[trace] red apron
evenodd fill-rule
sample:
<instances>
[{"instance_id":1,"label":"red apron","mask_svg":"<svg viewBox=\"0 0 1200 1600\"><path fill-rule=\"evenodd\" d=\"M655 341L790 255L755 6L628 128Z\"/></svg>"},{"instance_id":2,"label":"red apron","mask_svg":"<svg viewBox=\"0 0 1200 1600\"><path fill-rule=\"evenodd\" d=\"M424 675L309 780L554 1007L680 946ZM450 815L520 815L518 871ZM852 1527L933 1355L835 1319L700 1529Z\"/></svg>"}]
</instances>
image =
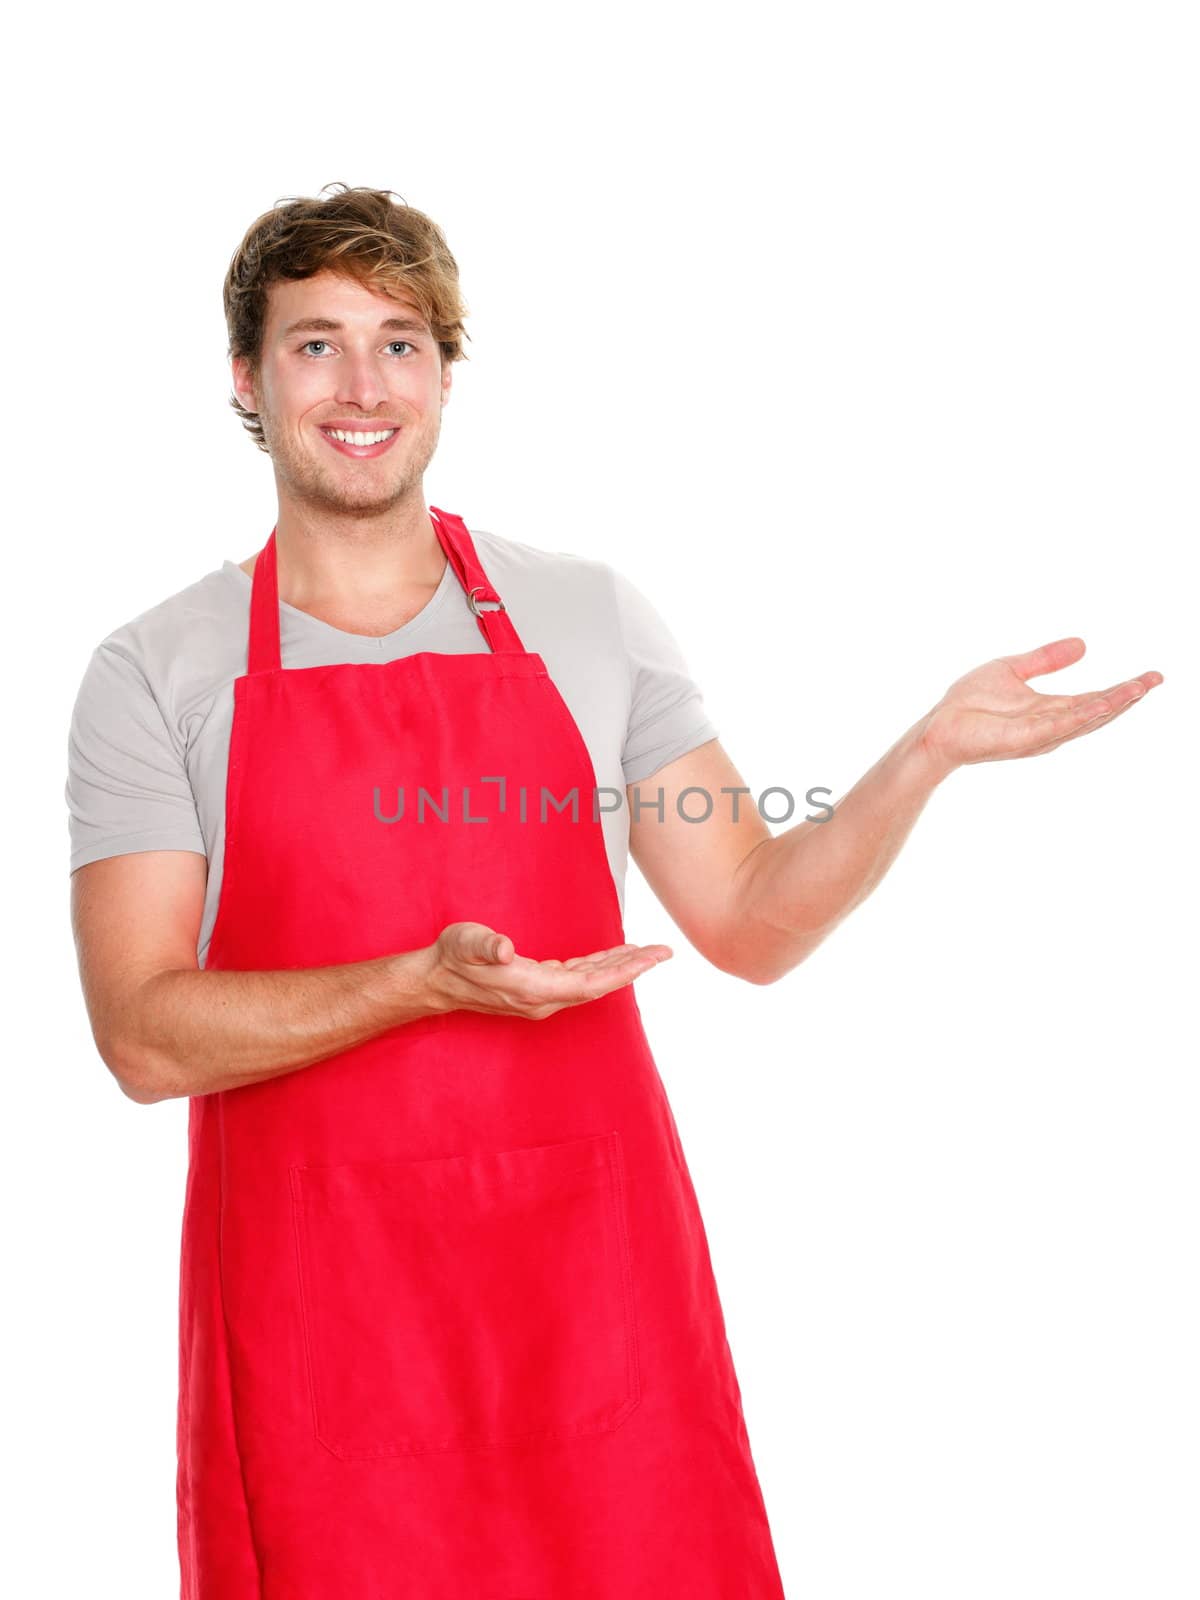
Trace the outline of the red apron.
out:
<instances>
[{"instance_id":1,"label":"red apron","mask_svg":"<svg viewBox=\"0 0 1200 1600\"><path fill-rule=\"evenodd\" d=\"M631 985L539 1021L457 1011L399 1026L338 1055L261 1083L191 1098L180 1286L179 1537L183 1600L780 1600L782 1591L696 1196ZM448 923L469 919L510 935L520 955L564 959L626 942L594 796L595 778L585 741L539 655L525 651L459 517L430 508L435 528L490 648L481 654L420 653L391 662L281 669L275 530L255 561L246 674L236 680L228 775L223 888L206 967L272 971L353 962L430 945Z\"/></svg>"}]
</instances>

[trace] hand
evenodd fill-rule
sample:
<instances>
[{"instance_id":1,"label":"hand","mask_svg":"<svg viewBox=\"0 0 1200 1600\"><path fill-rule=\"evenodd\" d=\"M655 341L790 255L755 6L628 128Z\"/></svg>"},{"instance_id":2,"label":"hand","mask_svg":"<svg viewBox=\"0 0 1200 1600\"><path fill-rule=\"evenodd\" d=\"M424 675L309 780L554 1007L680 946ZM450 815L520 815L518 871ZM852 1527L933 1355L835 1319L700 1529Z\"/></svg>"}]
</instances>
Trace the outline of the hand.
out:
<instances>
[{"instance_id":1,"label":"hand","mask_svg":"<svg viewBox=\"0 0 1200 1600\"><path fill-rule=\"evenodd\" d=\"M1028 687L1026 679L1061 669L1079 660L1087 649L1082 638L1072 637L1051 642L1026 653L994 659L957 680L929 715L920 739L921 748L942 775L961 765L1042 754L1117 717L1164 679L1153 670L1102 691L1073 695L1045 695Z\"/></svg>"},{"instance_id":2,"label":"hand","mask_svg":"<svg viewBox=\"0 0 1200 1600\"><path fill-rule=\"evenodd\" d=\"M448 924L431 948L430 990L436 1010L462 1010L540 1020L567 1006L586 1003L627 984L673 954L668 946L626 944L561 961L554 959L539 961L517 955L511 939L484 925L471 922Z\"/></svg>"}]
</instances>

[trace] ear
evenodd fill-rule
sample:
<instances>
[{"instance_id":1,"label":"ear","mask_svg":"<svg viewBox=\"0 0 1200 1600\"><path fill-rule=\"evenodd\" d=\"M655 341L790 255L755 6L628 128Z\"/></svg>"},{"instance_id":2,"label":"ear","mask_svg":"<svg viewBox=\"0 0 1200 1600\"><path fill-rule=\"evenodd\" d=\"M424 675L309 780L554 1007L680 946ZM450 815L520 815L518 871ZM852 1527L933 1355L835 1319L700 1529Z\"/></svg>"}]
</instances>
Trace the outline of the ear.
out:
<instances>
[{"instance_id":1,"label":"ear","mask_svg":"<svg viewBox=\"0 0 1200 1600\"><path fill-rule=\"evenodd\" d=\"M442 390L441 403L443 407L450 397L452 384L452 363L444 360L442 364L441 386Z\"/></svg>"},{"instance_id":2,"label":"ear","mask_svg":"<svg viewBox=\"0 0 1200 1600\"><path fill-rule=\"evenodd\" d=\"M234 393L245 410L256 415L260 409L258 397L255 391L252 370L248 357L233 357L231 363Z\"/></svg>"}]
</instances>

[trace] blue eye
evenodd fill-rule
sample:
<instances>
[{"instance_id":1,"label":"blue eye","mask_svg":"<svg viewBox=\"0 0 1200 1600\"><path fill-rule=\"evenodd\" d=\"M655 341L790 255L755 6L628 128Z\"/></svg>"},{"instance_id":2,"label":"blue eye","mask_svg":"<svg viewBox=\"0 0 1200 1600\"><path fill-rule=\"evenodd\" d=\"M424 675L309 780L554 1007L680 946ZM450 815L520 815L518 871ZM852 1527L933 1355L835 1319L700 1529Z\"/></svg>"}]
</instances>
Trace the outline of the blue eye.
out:
<instances>
[{"instance_id":1,"label":"blue eye","mask_svg":"<svg viewBox=\"0 0 1200 1600\"><path fill-rule=\"evenodd\" d=\"M316 347L323 349L328 348L328 342L321 339L315 339L306 342L301 348L302 352L307 354ZM416 349L410 342L402 340L390 342L388 348L394 351L399 347L411 353ZM312 359L320 359L313 355Z\"/></svg>"}]
</instances>

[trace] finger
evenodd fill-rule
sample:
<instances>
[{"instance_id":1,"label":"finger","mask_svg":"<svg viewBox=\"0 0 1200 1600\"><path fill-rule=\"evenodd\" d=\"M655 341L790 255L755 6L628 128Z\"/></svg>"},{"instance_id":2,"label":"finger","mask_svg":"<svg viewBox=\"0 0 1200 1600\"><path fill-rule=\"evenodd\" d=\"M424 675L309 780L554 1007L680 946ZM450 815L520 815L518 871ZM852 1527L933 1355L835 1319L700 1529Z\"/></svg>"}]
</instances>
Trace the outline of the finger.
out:
<instances>
[{"instance_id":1,"label":"finger","mask_svg":"<svg viewBox=\"0 0 1200 1600\"><path fill-rule=\"evenodd\" d=\"M628 984L670 956L669 949L663 955L655 954L653 946L641 951L636 947L610 962L600 963L591 968L541 968L529 978L528 1001L536 1005L550 1003L561 1005L581 1003L596 998Z\"/></svg>"},{"instance_id":2,"label":"finger","mask_svg":"<svg viewBox=\"0 0 1200 1600\"><path fill-rule=\"evenodd\" d=\"M622 945L599 950L567 959L563 965L569 968L574 968L583 963L601 960L616 952L627 952L638 948L635 943L627 943Z\"/></svg>"},{"instance_id":3,"label":"finger","mask_svg":"<svg viewBox=\"0 0 1200 1600\"><path fill-rule=\"evenodd\" d=\"M614 952L610 958L600 962L591 968L575 969L589 976L610 976L633 970L640 972L671 958L673 953L667 946L657 946L635 947L623 952Z\"/></svg>"},{"instance_id":4,"label":"finger","mask_svg":"<svg viewBox=\"0 0 1200 1600\"><path fill-rule=\"evenodd\" d=\"M1062 704L1068 709L1104 702L1117 709L1121 709L1126 705L1142 697L1147 691L1149 686L1142 679L1154 675L1146 674L1141 678L1121 680L1102 691L1093 691L1063 698Z\"/></svg>"},{"instance_id":5,"label":"finger","mask_svg":"<svg viewBox=\"0 0 1200 1600\"><path fill-rule=\"evenodd\" d=\"M1047 741L1038 744L1029 754L1043 754L1072 739L1091 732L1100 726L1115 719L1144 697L1146 690L1139 680L1129 680L1100 695L1080 698L1070 706L1045 718L1049 736Z\"/></svg>"},{"instance_id":6,"label":"finger","mask_svg":"<svg viewBox=\"0 0 1200 1600\"><path fill-rule=\"evenodd\" d=\"M659 945L643 947L629 945L615 948L608 952L599 953L593 957L581 958L565 963L570 969L579 972L604 971L631 961L638 961L648 957L653 963L669 958L672 953L668 947Z\"/></svg>"},{"instance_id":7,"label":"finger","mask_svg":"<svg viewBox=\"0 0 1200 1600\"><path fill-rule=\"evenodd\" d=\"M1149 670L1137 676L1125 681L1123 686L1127 685L1131 688L1140 687L1143 694L1164 681L1162 674L1154 670ZM1134 698L1139 698L1135 694Z\"/></svg>"},{"instance_id":8,"label":"finger","mask_svg":"<svg viewBox=\"0 0 1200 1600\"><path fill-rule=\"evenodd\" d=\"M1063 709L1048 716L1040 730L1044 736L1033 753L1039 753L1093 729L1109 719L1113 713L1113 707L1105 697L1096 696L1083 699L1074 705Z\"/></svg>"},{"instance_id":9,"label":"finger","mask_svg":"<svg viewBox=\"0 0 1200 1600\"><path fill-rule=\"evenodd\" d=\"M1120 686L1117 690L1108 692L1104 697L1110 708L1107 714L1098 716L1083 727L1079 732L1087 732L1104 722L1111 722L1124 714L1146 696L1147 690L1142 687L1139 680L1131 680L1130 684Z\"/></svg>"},{"instance_id":10,"label":"finger","mask_svg":"<svg viewBox=\"0 0 1200 1600\"><path fill-rule=\"evenodd\" d=\"M577 969L581 966L616 960L635 952L640 947L633 943L626 943L621 945L597 950L584 955L569 958L564 964L568 968Z\"/></svg>"},{"instance_id":11,"label":"finger","mask_svg":"<svg viewBox=\"0 0 1200 1600\"><path fill-rule=\"evenodd\" d=\"M1081 637L1069 636L1040 646L1030 651L1000 658L1023 680L1059 670L1079 660L1085 652L1087 646Z\"/></svg>"},{"instance_id":12,"label":"finger","mask_svg":"<svg viewBox=\"0 0 1200 1600\"><path fill-rule=\"evenodd\" d=\"M1091 712L1091 720L1106 719L1119 714L1144 697L1148 690L1141 678L1122 681L1090 699L1090 703L1085 697L1078 709L1082 712Z\"/></svg>"},{"instance_id":13,"label":"finger","mask_svg":"<svg viewBox=\"0 0 1200 1600\"><path fill-rule=\"evenodd\" d=\"M566 1003L580 1003L597 998L627 986L661 963L663 959L638 954L629 956L615 964L582 971L572 974L579 988L572 994L568 994Z\"/></svg>"}]
</instances>

